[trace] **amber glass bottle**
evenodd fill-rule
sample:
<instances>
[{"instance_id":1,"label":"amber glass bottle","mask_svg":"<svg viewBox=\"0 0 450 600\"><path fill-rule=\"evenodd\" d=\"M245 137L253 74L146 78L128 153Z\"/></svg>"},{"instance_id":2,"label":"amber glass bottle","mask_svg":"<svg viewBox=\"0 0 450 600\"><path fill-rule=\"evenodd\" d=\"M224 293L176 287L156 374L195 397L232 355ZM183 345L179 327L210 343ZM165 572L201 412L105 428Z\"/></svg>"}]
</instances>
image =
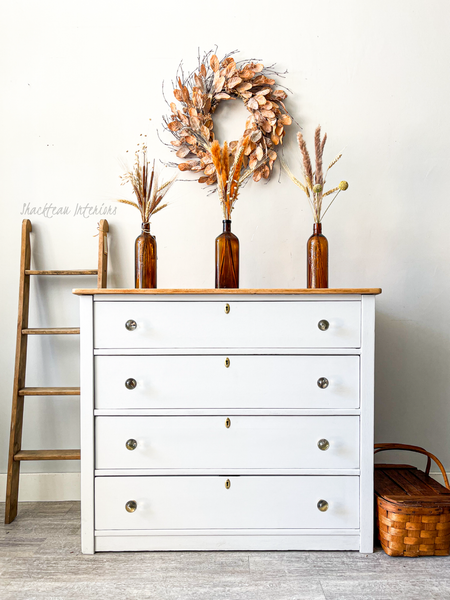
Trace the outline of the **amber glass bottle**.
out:
<instances>
[{"instance_id":1,"label":"amber glass bottle","mask_svg":"<svg viewBox=\"0 0 450 600\"><path fill-rule=\"evenodd\" d=\"M328 288L328 242L326 238L322 233L322 223L314 223L313 228L313 234L309 239L307 243L307 288Z\"/></svg>"},{"instance_id":2,"label":"amber glass bottle","mask_svg":"<svg viewBox=\"0 0 450 600\"><path fill-rule=\"evenodd\" d=\"M150 233L150 223L142 223L142 232L137 238L135 244L135 289L150 288L157 288L157 248L156 239Z\"/></svg>"},{"instance_id":3,"label":"amber glass bottle","mask_svg":"<svg viewBox=\"0 0 450 600\"><path fill-rule=\"evenodd\" d=\"M215 239L215 261L216 265L215 282L215 288L239 288L239 240L231 231L231 220L223 220L223 233Z\"/></svg>"}]
</instances>

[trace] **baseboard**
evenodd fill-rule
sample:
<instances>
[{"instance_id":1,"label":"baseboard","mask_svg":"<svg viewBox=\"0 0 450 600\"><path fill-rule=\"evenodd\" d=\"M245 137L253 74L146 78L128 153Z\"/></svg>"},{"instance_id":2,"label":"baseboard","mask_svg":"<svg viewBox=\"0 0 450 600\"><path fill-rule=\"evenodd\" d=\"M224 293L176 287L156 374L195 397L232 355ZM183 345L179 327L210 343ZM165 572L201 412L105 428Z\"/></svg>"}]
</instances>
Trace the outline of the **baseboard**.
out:
<instances>
[{"instance_id":1,"label":"baseboard","mask_svg":"<svg viewBox=\"0 0 450 600\"><path fill-rule=\"evenodd\" d=\"M80 473L72 472L67 473L24 473L20 475L19 494L19 502L42 501L80 501ZM0 474L0 501L3 502L6 495L6 474Z\"/></svg>"},{"instance_id":2,"label":"baseboard","mask_svg":"<svg viewBox=\"0 0 450 600\"><path fill-rule=\"evenodd\" d=\"M80 501L80 473L25 473L20 475L19 501ZM6 474L0 474L0 501L4 501L6 493ZM433 472L429 474L440 483L444 484L443 475L439 472ZM447 476L450 481L450 472L448 472Z\"/></svg>"}]
</instances>

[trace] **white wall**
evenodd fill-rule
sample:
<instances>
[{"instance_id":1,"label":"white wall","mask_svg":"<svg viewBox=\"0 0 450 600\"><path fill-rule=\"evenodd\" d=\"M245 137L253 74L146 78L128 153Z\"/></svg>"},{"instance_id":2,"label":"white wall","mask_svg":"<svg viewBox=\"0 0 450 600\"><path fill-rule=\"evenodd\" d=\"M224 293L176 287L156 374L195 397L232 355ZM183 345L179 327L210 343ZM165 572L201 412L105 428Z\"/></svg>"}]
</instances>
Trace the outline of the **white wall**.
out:
<instances>
[{"instance_id":1,"label":"white wall","mask_svg":"<svg viewBox=\"0 0 450 600\"><path fill-rule=\"evenodd\" d=\"M447 173L450 153L449 80L448 70L450 5L443 0L418 1L302 0L212 3L78 0L8 1L2 3L0 40L2 61L0 103L1 297L0 474L6 471L16 326L21 213L23 204L66 206L73 212L77 204L108 205L130 191L120 187L121 162L135 147L141 133L148 133L150 153L165 160L171 157L155 135L166 109L160 86L165 79L168 97L180 58L188 70L195 67L198 47L206 51L218 43L220 55L238 47L241 59L255 57L289 71L283 83L294 92L287 102L310 144L318 122L328 134L327 160L345 149L330 184L347 178L350 185L325 218L324 231L330 243L330 286L335 287L383 287L377 304L376 439L424 445L450 466L450 387L448 382L450 323L448 300L450 274L448 225L450 210ZM249 183L235 207L233 227L241 242L241 287L305 287L305 244L313 226L305 197L286 177L280 185L275 176L268 185ZM177 184L168 197L172 205L155 217L152 227L157 236L159 253L159 287L213 287L214 239L221 231L221 212L217 200L194 182ZM34 265L38 268L95 268L96 259L96 219L71 216L33 218ZM25 448L78 446L78 398L26 399ZM78 381L78 343L75 339L30 339L27 385L76 385ZM79 300L71 295L71 287L90 287L94 280L32 281L30 326L77 325ZM139 215L131 207L119 206L111 221L109 286L133 286L133 242L139 231ZM219 110L215 123L220 139L235 139L243 129L245 109L238 104ZM23 464L23 472L77 471L76 462ZM299 175L299 153L295 142L296 126L292 126L286 139L286 157Z\"/></svg>"}]
</instances>

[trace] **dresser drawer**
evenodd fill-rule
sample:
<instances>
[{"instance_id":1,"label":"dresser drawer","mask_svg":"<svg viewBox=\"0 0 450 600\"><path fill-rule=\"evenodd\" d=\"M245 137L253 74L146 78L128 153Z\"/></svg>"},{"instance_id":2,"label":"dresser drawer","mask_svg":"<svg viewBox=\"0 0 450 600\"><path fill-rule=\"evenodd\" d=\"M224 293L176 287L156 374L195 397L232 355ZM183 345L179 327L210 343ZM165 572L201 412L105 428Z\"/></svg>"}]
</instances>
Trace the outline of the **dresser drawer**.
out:
<instances>
[{"instance_id":1,"label":"dresser drawer","mask_svg":"<svg viewBox=\"0 0 450 600\"><path fill-rule=\"evenodd\" d=\"M250 529L359 528L359 478L348 476L238 476L225 477L211 476L151 477L97 477L95 481L95 529L100 530L166 530L189 529ZM316 505L321 500L328 502L328 510L321 512ZM126 503L133 500L136 504L135 512L127 512ZM227 478L231 484L227 490L226 484Z\"/></svg>"},{"instance_id":2,"label":"dresser drawer","mask_svg":"<svg viewBox=\"0 0 450 600\"><path fill-rule=\"evenodd\" d=\"M170 356L95 356L95 407L99 409L115 409L232 408L359 408L359 356L231 355L174 355Z\"/></svg>"},{"instance_id":3,"label":"dresser drawer","mask_svg":"<svg viewBox=\"0 0 450 600\"><path fill-rule=\"evenodd\" d=\"M301 348L305 347L330 348L355 348L360 346L360 301L329 302L325 301L288 301L284 302L256 301L235 301L227 303L221 301L147 302L94 302L94 344L96 348L115 348L132 349L155 348ZM137 325L131 331L125 327L130 320Z\"/></svg>"},{"instance_id":4,"label":"dresser drawer","mask_svg":"<svg viewBox=\"0 0 450 600\"><path fill-rule=\"evenodd\" d=\"M233 469L339 469L359 468L359 416L227 416L115 417L95 417L96 459L95 464L97 469L194 469L198 470ZM330 446L326 449L319 449L318 440L326 440ZM126 449L129 440L137 446L133 449Z\"/></svg>"}]
</instances>

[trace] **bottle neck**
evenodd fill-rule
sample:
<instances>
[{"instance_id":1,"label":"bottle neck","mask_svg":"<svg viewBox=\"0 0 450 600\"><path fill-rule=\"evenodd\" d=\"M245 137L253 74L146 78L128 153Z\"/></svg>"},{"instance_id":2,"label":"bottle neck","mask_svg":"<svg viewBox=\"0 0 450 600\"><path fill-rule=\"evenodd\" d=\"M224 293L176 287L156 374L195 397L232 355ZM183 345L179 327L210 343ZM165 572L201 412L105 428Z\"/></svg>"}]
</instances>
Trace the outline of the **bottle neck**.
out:
<instances>
[{"instance_id":1,"label":"bottle neck","mask_svg":"<svg viewBox=\"0 0 450 600\"><path fill-rule=\"evenodd\" d=\"M322 234L322 223L314 223L313 226L313 235L318 235Z\"/></svg>"},{"instance_id":2,"label":"bottle neck","mask_svg":"<svg viewBox=\"0 0 450 600\"><path fill-rule=\"evenodd\" d=\"M231 232L231 220L223 220L223 232Z\"/></svg>"},{"instance_id":3,"label":"bottle neck","mask_svg":"<svg viewBox=\"0 0 450 600\"><path fill-rule=\"evenodd\" d=\"M141 226L142 233L146 233L150 234L150 224L149 222L147 223L142 223Z\"/></svg>"}]
</instances>

